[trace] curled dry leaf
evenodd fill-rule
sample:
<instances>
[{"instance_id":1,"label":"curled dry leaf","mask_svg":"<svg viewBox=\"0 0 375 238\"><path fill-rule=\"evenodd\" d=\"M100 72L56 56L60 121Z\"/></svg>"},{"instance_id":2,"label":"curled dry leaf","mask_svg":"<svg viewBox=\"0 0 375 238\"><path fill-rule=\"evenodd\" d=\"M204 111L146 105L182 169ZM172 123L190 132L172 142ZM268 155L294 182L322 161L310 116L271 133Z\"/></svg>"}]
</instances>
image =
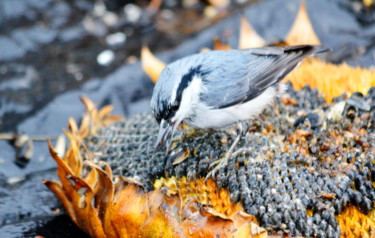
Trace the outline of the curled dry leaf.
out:
<instances>
[{"instance_id":1,"label":"curled dry leaf","mask_svg":"<svg viewBox=\"0 0 375 238\"><path fill-rule=\"evenodd\" d=\"M113 109L114 108L110 105L104 106L101 110L97 110L94 103L90 100L84 97L81 97L81 100L84 104L87 111L86 115L83 117L83 121L79 130L77 126L74 127L73 133L77 132L78 130L81 137L87 136L89 134L95 134L96 130L101 127L107 126L114 122L122 119L122 117L120 116L115 116L110 114Z\"/></svg>"},{"instance_id":2,"label":"curled dry leaf","mask_svg":"<svg viewBox=\"0 0 375 238\"><path fill-rule=\"evenodd\" d=\"M67 158L65 155L64 159L60 158L54 150L49 140L48 143L50 153L56 162L58 167L57 173L59 177L61 184L50 181L44 181L47 187L54 192L61 200L68 213L72 219L78 226L89 234L94 237L105 237L100 221L93 206L93 191L89 185L81 178L75 175L75 167L72 168L63 160ZM74 156L74 153L65 153L69 156ZM78 168L82 168L79 164Z\"/></svg>"},{"instance_id":3,"label":"curled dry leaf","mask_svg":"<svg viewBox=\"0 0 375 238\"><path fill-rule=\"evenodd\" d=\"M80 98L82 102L83 102L87 112L90 113L93 111L96 111L96 107L94 103L92 101L85 97L82 97Z\"/></svg>"},{"instance_id":4,"label":"curled dry leaf","mask_svg":"<svg viewBox=\"0 0 375 238\"><path fill-rule=\"evenodd\" d=\"M165 67L165 63L156 58L151 52L148 47L143 47L141 51L141 57L142 67L145 72L151 79L154 83L156 83L161 72Z\"/></svg>"},{"instance_id":5,"label":"curled dry leaf","mask_svg":"<svg viewBox=\"0 0 375 238\"><path fill-rule=\"evenodd\" d=\"M314 30L308 16L306 8L306 4L305 0L303 0L301 3L298 13L294 22L285 40L286 41L288 45L298 45L305 44L320 45L320 43L319 39L314 31Z\"/></svg>"},{"instance_id":6,"label":"curled dry leaf","mask_svg":"<svg viewBox=\"0 0 375 238\"><path fill-rule=\"evenodd\" d=\"M306 6L306 2L302 0L299 10L292 26L284 41L277 42L271 45L279 46L298 45L304 44L321 45L320 41L315 32L308 16ZM243 15L241 18L241 24L239 42L239 49L262 47L267 46L267 42L263 38L258 35L251 25Z\"/></svg>"},{"instance_id":7,"label":"curled dry leaf","mask_svg":"<svg viewBox=\"0 0 375 238\"><path fill-rule=\"evenodd\" d=\"M241 19L241 23L239 40L239 44L238 48L240 49L253 48L266 46L266 43L264 39L257 34L257 33L250 24L246 17L242 16Z\"/></svg>"}]
</instances>

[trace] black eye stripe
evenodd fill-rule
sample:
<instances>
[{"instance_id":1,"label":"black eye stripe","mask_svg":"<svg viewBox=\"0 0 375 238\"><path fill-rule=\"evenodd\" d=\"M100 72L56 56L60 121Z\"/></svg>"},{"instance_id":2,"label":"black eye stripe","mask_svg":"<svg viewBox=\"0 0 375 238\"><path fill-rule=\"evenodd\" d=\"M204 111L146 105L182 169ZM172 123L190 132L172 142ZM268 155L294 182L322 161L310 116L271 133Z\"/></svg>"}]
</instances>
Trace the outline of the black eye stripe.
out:
<instances>
[{"instance_id":1,"label":"black eye stripe","mask_svg":"<svg viewBox=\"0 0 375 238\"><path fill-rule=\"evenodd\" d=\"M194 77L195 76L197 75L202 76L206 75L211 71L202 71L202 65L198 65L197 67L191 68L190 69L182 78L176 92L176 103L179 108L182 98L182 95L184 91L190 84Z\"/></svg>"},{"instance_id":2,"label":"black eye stripe","mask_svg":"<svg viewBox=\"0 0 375 238\"><path fill-rule=\"evenodd\" d=\"M162 110L159 111L156 116L159 122L161 119L168 120L172 118L173 118L180 106L181 101L182 99L182 95L184 91L190 84L195 76L198 75L202 77L211 72L209 71L204 71L201 69L203 65L198 65L197 67L191 68L190 69L187 73L182 76L180 83L178 86L176 93L176 97L174 103L172 104L167 100L163 99L159 99L159 103L161 106Z\"/></svg>"}]
</instances>

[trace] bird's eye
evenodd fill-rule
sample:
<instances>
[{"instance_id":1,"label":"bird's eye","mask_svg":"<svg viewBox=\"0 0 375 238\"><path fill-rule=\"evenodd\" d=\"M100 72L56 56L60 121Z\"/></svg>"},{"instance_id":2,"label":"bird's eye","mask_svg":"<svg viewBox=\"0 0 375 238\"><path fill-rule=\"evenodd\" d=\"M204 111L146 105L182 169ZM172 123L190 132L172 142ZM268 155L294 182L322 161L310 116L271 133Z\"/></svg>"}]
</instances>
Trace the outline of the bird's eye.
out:
<instances>
[{"instance_id":1,"label":"bird's eye","mask_svg":"<svg viewBox=\"0 0 375 238\"><path fill-rule=\"evenodd\" d=\"M178 104L174 104L174 106L173 104L171 108L172 110L173 111L177 111L179 107L179 105Z\"/></svg>"}]
</instances>

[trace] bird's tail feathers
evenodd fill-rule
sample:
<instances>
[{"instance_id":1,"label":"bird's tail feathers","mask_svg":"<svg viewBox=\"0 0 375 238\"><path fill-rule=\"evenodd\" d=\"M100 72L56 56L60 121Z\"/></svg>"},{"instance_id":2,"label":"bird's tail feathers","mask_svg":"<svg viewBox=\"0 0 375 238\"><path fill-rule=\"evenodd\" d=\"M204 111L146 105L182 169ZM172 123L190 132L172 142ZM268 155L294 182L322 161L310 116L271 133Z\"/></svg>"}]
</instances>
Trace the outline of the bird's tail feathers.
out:
<instances>
[{"instance_id":1,"label":"bird's tail feathers","mask_svg":"<svg viewBox=\"0 0 375 238\"><path fill-rule=\"evenodd\" d=\"M332 51L332 49L328 47L320 45L316 45L318 46L314 46L315 49L312 55L315 55L323 53L327 53Z\"/></svg>"},{"instance_id":2,"label":"bird's tail feathers","mask_svg":"<svg viewBox=\"0 0 375 238\"><path fill-rule=\"evenodd\" d=\"M301 50L304 51L304 54L313 56L318 54L325 53L332 51L331 48L325 46L319 45L298 45L296 46L288 46L284 48L284 52L297 51Z\"/></svg>"}]
</instances>

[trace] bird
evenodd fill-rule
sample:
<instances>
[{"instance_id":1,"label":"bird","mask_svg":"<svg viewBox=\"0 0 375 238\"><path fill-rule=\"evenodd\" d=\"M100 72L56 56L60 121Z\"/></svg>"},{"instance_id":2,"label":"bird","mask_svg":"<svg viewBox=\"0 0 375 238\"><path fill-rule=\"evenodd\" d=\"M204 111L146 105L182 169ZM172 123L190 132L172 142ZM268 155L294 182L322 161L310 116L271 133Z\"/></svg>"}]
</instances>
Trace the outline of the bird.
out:
<instances>
[{"instance_id":1,"label":"bird","mask_svg":"<svg viewBox=\"0 0 375 238\"><path fill-rule=\"evenodd\" d=\"M177 60L167 65L161 72L154 88L150 103L151 109L159 126L155 146L159 151L164 144L168 153L175 130L181 123L185 123L190 127L200 129L218 129L241 122L241 129L225 156L211 165L217 165L208 174L206 178L215 176L216 172L227 165L231 155L235 149L240 139L247 131L246 121L254 118L273 102L274 98L283 92L280 81L301 63L305 59L310 56L329 51L327 47L314 45L297 45L299 46L253 48L240 50L218 50L194 54Z\"/></svg>"}]
</instances>

